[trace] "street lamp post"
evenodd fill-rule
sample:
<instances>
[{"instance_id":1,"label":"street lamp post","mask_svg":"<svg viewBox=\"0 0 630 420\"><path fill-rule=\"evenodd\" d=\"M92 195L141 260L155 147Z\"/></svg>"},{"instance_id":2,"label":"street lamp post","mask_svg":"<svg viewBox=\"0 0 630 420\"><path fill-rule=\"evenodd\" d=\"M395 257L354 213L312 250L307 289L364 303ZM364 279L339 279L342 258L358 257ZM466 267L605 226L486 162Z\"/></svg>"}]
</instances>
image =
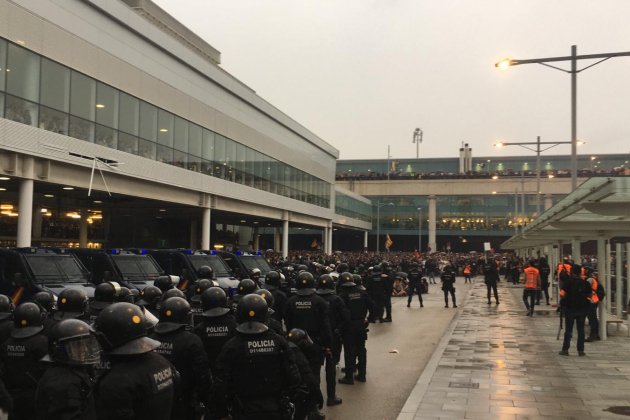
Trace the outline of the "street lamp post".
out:
<instances>
[{"instance_id":1,"label":"street lamp post","mask_svg":"<svg viewBox=\"0 0 630 420\"><path fill-rule=\"evenodd\" d=\"M573 144L573 141L561 141L541 142L540 136L537 136L537 142L499 142L494 144L495 147L512 146L519 146L532 151L536 153L536 203L536 211L537 216L541 214L540 183L541 178L540 175L541 170L540 157L541 153L558 145L563 144ZM541 149L541 145L547 145L549 146ZM528 147L534 144L536 148ZM584 142L580 142L580 144L584 144Z\"/></svg>"},{"instance_id":2,"label":"street lamp post","mask_svg":"<svg viewBox=\"0 0 630 420\"><path fill-rule=\"evenodd\" d=\"M418 227L418 251L421 255L422 251L422 208L417 208L418 212L419 212Z\"/></svg>"},{"instance_id":3,"label":"street lamp post","mask_svg":"<svg viewBox=\"0 0 630 420\"><path fill-rule=\"evenodd\" d=\"M423 137L423 133L422 129L418 128L416 128L413 133L413 138L412 143L416 143L416 159L419 159L419 144L422 143Z\"/></svg>"},{"instance_id":4,"label":"street lamp post","mask_svg":"<svg viewBox=\"0 0 630 420\"><path fill-rule=\"evenodd\" d=\"M376 252L379 253L380 251L380 208L384 206L392 206L395 204L390 202L386 203L382 203L378 200L376 205L377 209L377 223Z\"/></svg>"},{"instance_id":5,"label":"street lamp post","mask_svg":"<svg viewBox=\"0 0 630 420\"><path fill-rule=\"evenodd\" d=\"M577 45L571 46L571 55L567 56L544 58L520 60L507 58L495 63L495 67L502 69L506 69L511 66L526 64L539 64L571 74L571 173L572 190L577 189L577 87L577 74L600 63L609 59L617 57L630 56L630 52L604 53L584 55L577 55ZM551 62L561 62L564 61L571 61L571 71L547 64ZM577 61L585 59L598 59L598 61L581 69L577 70Z\"/></svg>"}]
</instances>

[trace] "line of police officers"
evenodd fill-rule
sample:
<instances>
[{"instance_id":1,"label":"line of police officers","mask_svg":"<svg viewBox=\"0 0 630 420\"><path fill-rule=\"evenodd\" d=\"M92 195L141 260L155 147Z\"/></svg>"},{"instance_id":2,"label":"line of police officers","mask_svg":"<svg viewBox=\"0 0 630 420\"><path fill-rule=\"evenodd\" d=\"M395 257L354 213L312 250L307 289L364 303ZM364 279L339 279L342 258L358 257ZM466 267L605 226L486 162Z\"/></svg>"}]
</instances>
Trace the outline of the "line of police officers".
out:
<instances>
[{"instance_id":1,"label":"line of police officers","mask_svg":"<svg viewBox=\"0 0 630 420\"><path fill-rule=\"evenodd\" d=\"M215 283L210 267L201 267L198 281L184 292L174 287L170 276L161 277L139 294L109 282L98 284L91 303L81 288L65 288L55 301L51 293L41 292L14 308L10 298L0 294L0 415L10 413L10 419L168 419L222 418L249 419L319 419L324 402L320 387L320 368L325 365L327 406L343 403L336 393L336 383L349 384L366 381L367 354L365 345L369 322L391 322L391 286L393 275L384 262L365 277L368 289L362 286L363 276L349 273L347 263L336 267L339 273L323 274L316 280L306 266L299 266L289 278L276 271L268 273L263 287L257 275L242 280L232 297ZM345 376L336 381L336 367L344 346Z\"/></svg>"}]
</instances>

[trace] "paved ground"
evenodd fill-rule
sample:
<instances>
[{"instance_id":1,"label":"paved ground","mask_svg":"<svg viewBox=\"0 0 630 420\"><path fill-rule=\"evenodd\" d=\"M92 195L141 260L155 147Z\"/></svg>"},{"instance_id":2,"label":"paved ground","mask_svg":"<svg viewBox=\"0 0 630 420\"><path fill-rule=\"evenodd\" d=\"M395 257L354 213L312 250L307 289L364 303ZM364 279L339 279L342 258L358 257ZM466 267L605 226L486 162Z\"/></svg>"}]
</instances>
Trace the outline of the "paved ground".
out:
<instances>
[{"instance_id":1,"label":"paved ground","mask_svg":"<svg viewBox=\"0 0 630 420\"><path fill-rule=\"evenodd\" d=\"M605 411L616 405L630 409L630 339L623 333L604 342L586 343L586 357L578 357L574 341L568 357L558 355L562 341L556 341L558 318L554 311L542 311L531 318L526 316L521 298L523 290L500 283L500 305L486 305L485 287L481 281L477 280L466 301L439 344L398 416L398 420L448 418L453 419L620 419L628 417Z\"/></svg>"},{"instance_id":2,"label":"paved ground","mask_svg":"<svg viewBox=\"0 0 630 420\"><path fill-rule=\"evenodd\" d=\"M430 293L423 295L425 308L420 308L416 296L410 309L406 307L407 298L393 298L393 323L371 324L367 346L368 367L366 383L356 383L352 386L338 384L337 389L338 394L344 401L342 405L324 409L327 419L337 420L344 419L367 420L395 419L413 388L417 380L458 310L444 307L443 295L438 285L430 285ZM470 285L463 285L463 278L456 281L457 293L460 297L466 295ZM322 389L325 390L325 380L322 368ZM343 374L338 369L338 378ZM396 349L399 353L389 353Z\"/></svg>"}]
</instances>

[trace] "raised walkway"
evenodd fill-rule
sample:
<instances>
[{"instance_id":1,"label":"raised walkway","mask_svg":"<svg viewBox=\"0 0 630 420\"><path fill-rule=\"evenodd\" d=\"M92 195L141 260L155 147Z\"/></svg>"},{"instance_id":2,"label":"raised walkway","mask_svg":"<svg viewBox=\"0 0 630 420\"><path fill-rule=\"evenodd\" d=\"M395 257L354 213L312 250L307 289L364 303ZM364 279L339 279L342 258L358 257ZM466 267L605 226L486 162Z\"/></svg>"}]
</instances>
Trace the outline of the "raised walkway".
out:
<instances>
[{"instance_id":1,"label":"raised walkway","mask_svg":"<svg viewBox=\"0 0 630 420\"><path fill-rule=\"evenodd\" d=\"M560 356L561 341L556 341L559 320L557 314L546 306L536 306L542 310L532 317L525 316L525 309L521 299L522 288L499 284L500 305L487 305L485 285L478 277L465 301L461 302L459 312L451 323L408 398L399 416L398 420L427 419L622 419L630 415L630 339L623 333L595 343L586 343L586 357L577 357L575 331L569 357ZM624 412L629 414L615 414L609 410Z\"/></svg>"}]
</instances>

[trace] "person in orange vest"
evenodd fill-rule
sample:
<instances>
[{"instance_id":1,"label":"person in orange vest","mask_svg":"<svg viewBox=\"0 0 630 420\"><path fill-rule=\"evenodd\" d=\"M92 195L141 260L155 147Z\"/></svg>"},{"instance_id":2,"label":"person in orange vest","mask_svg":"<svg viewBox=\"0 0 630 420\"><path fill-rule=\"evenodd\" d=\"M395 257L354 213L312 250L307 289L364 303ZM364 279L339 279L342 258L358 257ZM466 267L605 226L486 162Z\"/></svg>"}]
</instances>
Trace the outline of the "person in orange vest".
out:
<instances>
[{"instance_id":1,"label":"person in orange vest","mask_svg":"<svg viewBox=\"0 0 630 420\"><path fill-rule=\"evenodd\" d=\"M535 267L535 261L530 259L523 271L525 279L523 295L523 300L527 310L527 316L533 316L535 303L538 291L541 289L540 271Z\"/></svg>"},{"instance_id":2,"label":"person in orange vest","mask_svg":"<svg viewBox=\"0 0 630 420\"><path fill-rule=\"evenodd\" d=\"M572 262L568 257L564 257L562 262L558 264L556 271L556 278L558 281L560 289L562 287L562 282L566 279L571 278Z\"/></svg>"},{"instance_id":3,"label":"person in orange vest","mask_svg":"<svg viewBox=\"0 0 630 420\"><path fill-rule=\"evenodd\" d=\"M586 277L586 281L591 285L591 294L590 303L587 314L590 330L589 336L584 340L587 342L591 342L601 340L599 333L599 321L597 315L598 305L600 301L600 296L603 296L602 289L592 267L587 266L583 267Z\"/></svg>"},{"instance_id":4,"label":"person in orange vest","mask_svg":"<svg viewBox=\"0 0 630 420\"><path fill-rule=\"evenodd\" d=\"M560 303L565 322L565 329L562 350L558 353L563 356L569 356L569 349L572 337L573 326L576 325L577 335L577 348L579 356L585 356L584 348L585 336L584 329L586 316L592 295L592 291L591 287L587 282L580 279L580 266L575 264L568 278L562 282L560 293L561 298Z\"/></svg>"},{"instance_id":5,"label":"person in orange vest","mask_svg":"<svg viewBox=\"0 0 630 420\"><path fill-rule=\"evenodd\" d=\"M465 279L465 283L472 283L471 274L471 266L468 262L464 267L463 272Z\"/></svg>"}]
</instances>

